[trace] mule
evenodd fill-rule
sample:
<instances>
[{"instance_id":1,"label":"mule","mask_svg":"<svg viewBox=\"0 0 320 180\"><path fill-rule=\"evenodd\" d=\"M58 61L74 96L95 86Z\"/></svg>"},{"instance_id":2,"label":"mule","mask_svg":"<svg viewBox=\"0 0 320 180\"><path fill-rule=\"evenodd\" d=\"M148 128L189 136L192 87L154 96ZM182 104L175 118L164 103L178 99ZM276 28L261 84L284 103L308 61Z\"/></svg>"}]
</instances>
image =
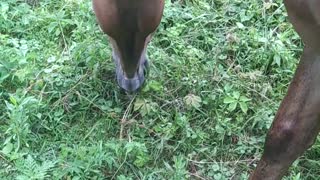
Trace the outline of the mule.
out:
<instances>
[{"instance_id":1,"label":"mule","mask_svg":"<svg viewBox=\"0 0 320 180\"><path fill-rule=\"evenodd\" d=\"M256 168L250 176L250 180L270 180L281 179L285 174L292 163L307 149L313 144L320 129L320 0L284 0L284 4L288 12L289 19L300 36L305 45L301 59L286 96L283 100L266 138L263 155ZM152 33L156 30L161 20L164 6L164 0L93 0L93 5L96 16L102 29L109 37L113 50L113 56L116 66L116 70L117 80L120 87L128 91L135 91L144 83L144 71L147 66L146 48L151 38Z\"/></svg>"}]
</instances>

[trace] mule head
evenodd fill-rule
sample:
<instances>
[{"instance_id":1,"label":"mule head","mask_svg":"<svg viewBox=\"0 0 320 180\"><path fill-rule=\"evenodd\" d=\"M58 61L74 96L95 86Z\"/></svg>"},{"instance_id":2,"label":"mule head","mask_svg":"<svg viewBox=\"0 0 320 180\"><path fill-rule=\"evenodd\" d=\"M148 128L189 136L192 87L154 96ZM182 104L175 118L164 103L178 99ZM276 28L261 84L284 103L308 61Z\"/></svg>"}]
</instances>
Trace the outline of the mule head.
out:
<instances>
[{"instance_id":1,"label":"mule head","mask_svg":"<svg viewBox=\"0 0 320 180\"><path fill-rule=\"evenodd\" d=\"M145 73L148 63L146 52L148 44L151 38L151 34L155 31L159 24L163 13L164 0L93 0L93 7L99 23L102 29L109 37L113 51L112 55L116 66L116 73L119 86L125 90L130 92L135 91L141 87L145 79Z\"/></svg>"}]
</instances>

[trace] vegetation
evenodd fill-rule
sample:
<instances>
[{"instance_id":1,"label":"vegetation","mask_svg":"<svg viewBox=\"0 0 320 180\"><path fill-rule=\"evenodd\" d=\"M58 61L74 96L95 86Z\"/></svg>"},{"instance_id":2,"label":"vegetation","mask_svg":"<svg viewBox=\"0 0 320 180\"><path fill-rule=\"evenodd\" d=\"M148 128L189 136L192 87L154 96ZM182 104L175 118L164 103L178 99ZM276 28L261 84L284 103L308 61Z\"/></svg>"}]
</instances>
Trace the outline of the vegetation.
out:
<instances>
[{"instance_id":1,"label":"vegetation","mask_svg":"<svg viewBox=\"0 0 320 180\"><path fill-rule=\"evenodd\" d=\"M105 35L99 29L89 0L26 1L20 0L1 0L0 7L0 179L116 179L120 180L143 179L247 179L261 155L265 136L292 77L302 49L301 41L288 22L285 8L280 0L266 2L251 0L246 1L234 0L197 0L166 2L164 17L148 49L151 66L147 82L141 92L130 96L123 93L116 84L110 46ZM320 174L319 163L320 143L316 142L315 146L294 163L285 179L317 179Z\"/></svg>"}]
</instances>

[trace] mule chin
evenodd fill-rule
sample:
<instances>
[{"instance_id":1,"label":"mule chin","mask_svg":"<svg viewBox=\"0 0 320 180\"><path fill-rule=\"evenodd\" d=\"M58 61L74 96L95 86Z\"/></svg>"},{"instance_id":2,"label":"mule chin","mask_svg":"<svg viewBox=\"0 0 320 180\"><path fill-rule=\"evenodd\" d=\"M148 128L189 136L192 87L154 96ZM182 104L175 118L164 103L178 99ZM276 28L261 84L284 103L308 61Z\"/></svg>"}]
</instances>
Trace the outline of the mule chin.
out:
<instances>
[{"instance_id":1,"label":"mule chin","mask_svg":"<svg viewBox=\"0 0 320 180\"><path fill-rule=\"evenodd\" d=\"M147 59L143 59L143 61L141 62L137 71L134 75L133 78L127 78L121 66L120 60L114 56L113 58L115 62L116 66L116 75L118 84L121 88L127 92L133 93L131 92L136 92L141 88L145 81L145 77L148 71L148 61Z\"/></svg>"}]
</instances>

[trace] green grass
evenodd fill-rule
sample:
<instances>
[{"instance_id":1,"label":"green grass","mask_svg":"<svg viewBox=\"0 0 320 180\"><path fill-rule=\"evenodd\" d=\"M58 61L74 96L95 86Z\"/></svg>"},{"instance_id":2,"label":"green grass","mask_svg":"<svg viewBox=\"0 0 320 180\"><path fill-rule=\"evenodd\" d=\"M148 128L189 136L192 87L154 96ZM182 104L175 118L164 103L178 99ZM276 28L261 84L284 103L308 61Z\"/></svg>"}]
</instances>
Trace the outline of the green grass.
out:
<instances>
[{"instance_id":1,"label":"green grass","mask_svg":"<svg viewBox=\"0 0 320 180\"><path fill-rule=\"evenodd\" d=\"M141 92L130 97L122 93L116 83L114 75L114 65L111 59L111 49L105 36L98 27L89 0L43 1L29 1L30 6L23 1L9 0L1 0L0 6L0 179L120 179L247 179L261 155L265 136L292 77L302 49L301 41L287 21L287 15L282 2L278 0L271 4L264 4L260 1L220 0L167 1L163 19L148 49L151 67L147 82ZM316 142L314 146L291 167L286 179L317 179L320 174L318 158L320 150L320 143Z\"/></svg>"}]
</instances>

